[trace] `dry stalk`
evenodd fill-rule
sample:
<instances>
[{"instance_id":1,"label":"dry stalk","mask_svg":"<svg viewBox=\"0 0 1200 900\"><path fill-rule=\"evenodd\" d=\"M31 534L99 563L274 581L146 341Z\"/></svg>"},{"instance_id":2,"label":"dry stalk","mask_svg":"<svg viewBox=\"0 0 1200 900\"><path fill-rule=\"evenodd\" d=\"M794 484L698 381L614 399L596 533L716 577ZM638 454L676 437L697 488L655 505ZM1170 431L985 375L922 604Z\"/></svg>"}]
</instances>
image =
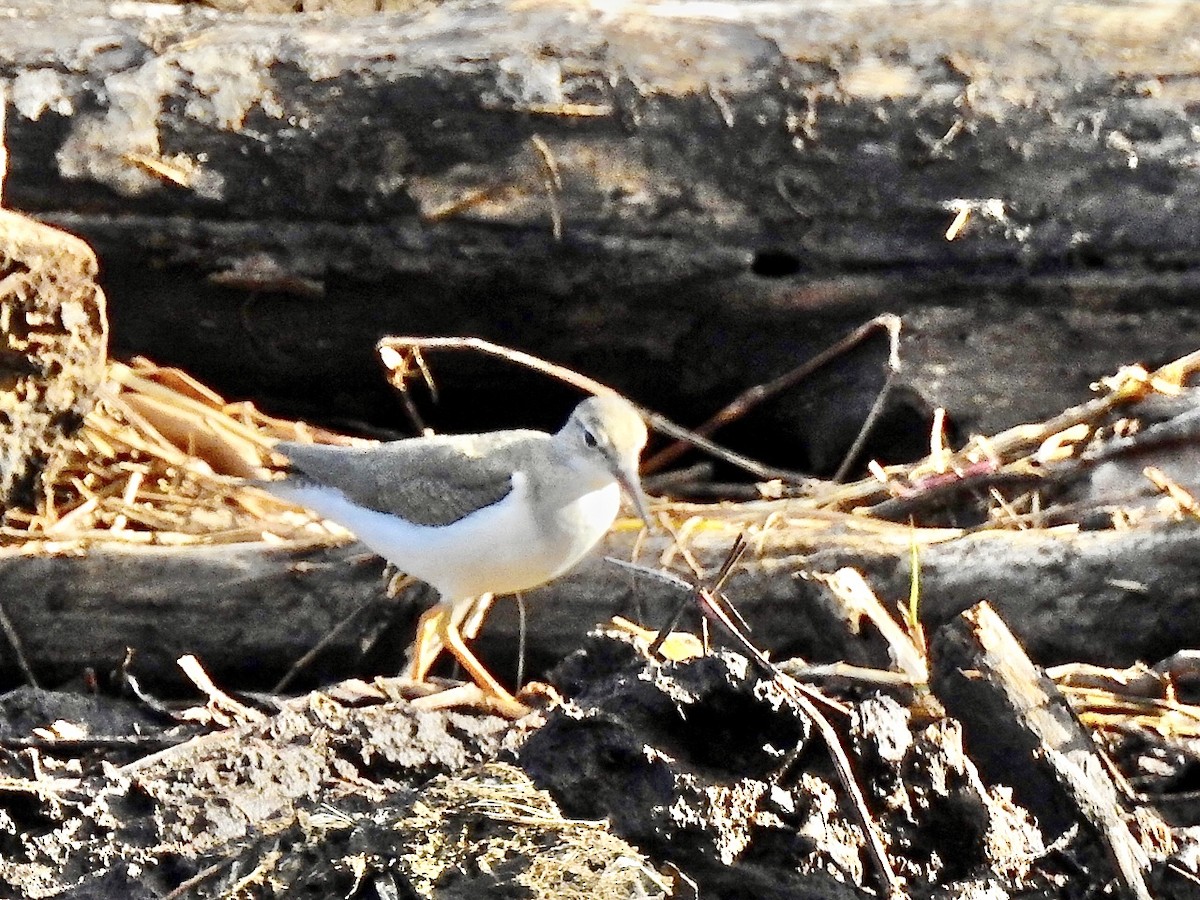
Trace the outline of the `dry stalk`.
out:
<instances>
[{"instance_id":1,"label":"dry stalk","mask_svg":"<svg viewBox=\"0 0 1200 900\"><path fill-rule=\"evenodd\" d=\"M402 399L407 397L407 382L422 363L422 351L438 349L482 352L554 377L589 394L612 395L617 393L613 388L582 374L550 362L539 357L479 338L467 337L436 337L390 336L379 341L376 347L382 362L389 372L389 382L400 392ZM790 481L800 477L793 473L770 467L716 444L702 435L684 428L652 410L634 404L650 428L668 437L688 443L709 454L764 480L784 478Z\"/></svg>"},{"instance_id":2,"label":"dry stalk","mask_svg":"<svg viewBox=\"0 0 1200 900\"><path fill-rule=\"evenodd\" d=\"M1045 474L1045 464L1080 458L1083 449L1114 412L1137 403L1154 394L1178 394L1186 380L1200 368L1200 350L1150 372L1138 366L1125 367L1112 376L1101 380L1095 387L1106 391L1103 395L1066 410L1044 422L1018 425L991 437L974 436L958 451L949 455L942 450L912 464L873 468L874 476L838 487L822 495L816 503L827 509L868 511L883 515L909 514L947 490L974 484L982 491L997 483L1029 481L1035 483ZM1010 518L1011 528L1026 525L1029 521L999 507L997 515Z\"/></svg>"},{"instance_id":3,"label":"dry stalk","mask_svg":"<svg viewBox=\"0 0 1200 900\"><path fill-rule=\"evenodd\" d=\"M884 314L869 321L821 353L773 380L748 389L695 429L695 435L707 438L718 429L742 417L757 406L797 385L817 371L847 353L880 330L887 331L889 339L888 383L892 374L899 370L899 344L900 318L891 314ZM693 442L686 439L677 441L646 461L644 468L648 472L655 472L681 456ZM854 460L880 411L886 392L886 385L877 398L875 405L842 466L844 467Z\"/></svg>"},{"instance_id":4,"label":"dry stalk","mask_svg":"<svg viewBox=\"0 0 1200 900\"><path fill-rule=\"evenodd\" d=\"M72 452L58 482L32 510L8 509L0 520L0 546L16 546L26 553L69 552L104 543L179 546L248 542L327 542L347 538L345 531L242 484L272 461L270 446L279 439L349 443L353 439L265 415L248 403L230 403L186 373L138 359L129 364L110 362L100 402L73 439ZM990 438L977 437L953 454L937 444L928 460L907 466L876 468L880 476L789 501L770 523L756 522L757 505L750 501L728 511L675 503L659 506L684 523L671 550L684 555L690 533L713 528L748 532L753 542L775 528L820 532L849 510L863 512L879 501L924 503L942 488L974 483L985 492L1008 481L1035 487L1017 502L997 500L995 520L985 527L1041 527L1063 518L1043 512L1036 503L1040 461L1077 458L1110 412L1152 394L1175 392L1200 364L1200 352L1151 372L1131 367L1104 381L1108 394L1038 424L1017 427ZM484 352L539 371L591 393L612 392L607 386L547 361L477 339L396 337L380 342L381 355L402 394L408 377L430 378L420 352L447 349ZM733 454L645 409L649 424L767 479L779 472ZM805 373L797 370L730 405L719 421L741 414L765 393L785 388ZM869 515L855 518L865 532L891 534L894 524ZM957 535L962 531L921 528L916 533L919 544ZM1196 508L1181 493L1162 487L1183 509ZM875 331L888 323L872 322Z\"/></svg>"},{"instance_id":5,"label":"dry stalk","mask_svg":"<svg viewBox=\"0 0 1200 900\"><path fill-rule=\"evenodd\" d=\"M345 533L264 494L246 488L241 479L260 473L270 462L270 446L279 439L343 442L349 440L308 426L266 416L247 403L230 403L181 371L138 360L128 365L110 361L101 400L73 439L71 454L57 483L34 510L6 510L0 530L0 544L20 544L25 549L40 547L43 552L106 542L178 546L256 541L343 539Z\"/></svg>"}]
</instances>

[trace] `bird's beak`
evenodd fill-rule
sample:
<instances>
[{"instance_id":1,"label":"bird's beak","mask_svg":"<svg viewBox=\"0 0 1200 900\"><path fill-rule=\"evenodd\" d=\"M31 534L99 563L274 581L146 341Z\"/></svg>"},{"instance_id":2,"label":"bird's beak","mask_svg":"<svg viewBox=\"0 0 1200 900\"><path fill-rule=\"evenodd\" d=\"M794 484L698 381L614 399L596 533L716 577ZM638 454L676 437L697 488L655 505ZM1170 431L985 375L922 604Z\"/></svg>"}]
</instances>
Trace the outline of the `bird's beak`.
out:
<instances>
[{"instance_id":1,"label":"bird's beak","mask_svg":"<svg viewBox=\"0 0 1200 900\"><path fill-rule=\"evenodd\" d=\"M641 488L635 462L632 467L619 466L615 474L618 481L632 501L639 516L648 527L653 528L655 523L650 514L646 498Z\"/></svg>"}]
</instances>

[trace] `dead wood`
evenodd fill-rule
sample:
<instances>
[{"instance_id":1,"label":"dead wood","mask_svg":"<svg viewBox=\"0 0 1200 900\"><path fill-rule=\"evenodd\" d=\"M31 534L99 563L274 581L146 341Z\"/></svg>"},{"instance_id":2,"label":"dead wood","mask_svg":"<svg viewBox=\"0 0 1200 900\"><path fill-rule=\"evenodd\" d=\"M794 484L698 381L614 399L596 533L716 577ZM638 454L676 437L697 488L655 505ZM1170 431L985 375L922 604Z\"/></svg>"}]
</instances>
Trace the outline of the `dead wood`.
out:
<instances>
[{"instance_id":1,"label":"dead wood","mask_svg":"<svg viewBox=\"0 0 1200 900\"><path fill-rule=\"evenodd\" d=\"M715 572L739 532L746 530L752 548L724 590L752 627L751 637L777 659L796 654L820 661L842 660L886 668L889 644L876 633L851 634L828 590L805 573L831 573L848 566L858 569L891 611L907 602L911 586L911 547L916 540L920 574L920 614L928 629L938 626L984 597L994 604L1036 659L1044 662L1089 661L1121 666L1137 659L1156 660L1200 641L1195 561L1200 545L1200 527L1186 522L1128 531L1081 532L1047 531L956 533L881 525L861 517L812 513L779 501L725 509L706 507L679 508L675 514L686 523L684 544L703 567ZM587 622L602 621L615 612L638 616L649 627L661 627L675 604L670 590L595 559L560 581L527 595L533 672L578 643ZM517 616L510 601L495 604L480 640L502 671L512 671L505 659L516 642ZM610 556L631 557L652 564L676 558L667 538L615 534L602 549Z\"/></svg>"},{"instance_id":2,"label":"dead wood","mask_svg":"<svg viewBox=\"0 0 1200 900\"><path fill-rule=\"evenodd\" d=\"M723 505L660 504L669 533L642 534L640 523L624 519L588 564L529 597L532 627L525 642L530 674L542 673L578 645L589 628L619 612L657 629L677 603L673 589L645 573L618 571L604 556L671 568L701 582L722 568L740 533L748 537L750 551L723 589L745 614L762 645L774 654L881 666L896 658L897 642L872 628L860 637L827 576L849 566L860 571L885 604L883 618L912 592L915 547L921 616L933 628L984 596L993 600L1040 660L1119 664L1162 657L1196 643L1193 591L1196 526L1175 520L1190 507L1180 484L1165 502L1177 515L1146 508L1124 512L1147 523L1136 529L1081 533L1075 528L1003 531L1015 518L1011 500L988 501L995 531L919 528L831 510L878 503L878 497L928 498L941 482L969 481L971 471L993 478L992 491L1010 474L1052 482L1058 467L1076 468L1094 444L1106 465L1119 458L1098 441L1118 424L1133 430L1144 406L1160 408L1149 438L1190 416L1185 381L1197 361L1193 354L1150 373L1132 368L1109 380L1108 394L1037 425L1022 426L908 466L879 470L879 478L825 489L806 499ZM313 437L304 425L265 417L246 404L231 404L182 373L141 363L108 367L115 388L88 418L67 469L79 476L51 494L21 528L3 532L12 546L0 553L0 584L7 588L7 651L0 656L0 675L57 682L90 669L110 671L134 649L134 671L156 689L178 690L175 659L193 653L220 679L267 688L304 659L310 679L399 670L411 634L412 598L390 604L384 597L381 563L326 524L267 500L227 474L254 471L276 437ZM521 626L511 603L500 603L483 633L482 648L498 671L516 678ZM1136 628L1123 627L1132 601L1151 611ZM1159 445L1157 439L1108 446Z\"/></svg>"},{"instance_id":3,"label":"dead wood","mask_svg":"<svg viewBox=\"0 0 1200 900\"><path fill-rule=\"evenodd\" d=\"M118 668L128 647L135 652L132 668L152 689L177 693L184 685L174 660L193 653L226 682L266 689L341 619L364 604L379 604L363 629L396 619L399 629L391 655L391 673L399 670L415 617L405 601L388 601L382 563L359 546L332 547L325 542L267 548L257 543L200 547L97 547L64 555L0 551L0 590L7 599L5 607L31 666L48 685L74 679L90 667L103 675ZM363 630L352 632L330 650L331 658L360 659ZM8 647L0 651L0 665L6 679L21 680Z\"/></svg>"},{"instance_id":4,"label":"dead wood","mask_svg":"<svg viewBox=\"0 0 1200 900\"><path fill-rule=\"evenodd\" d=\"M11 551L0 557L0 587L11 600L4 605L33 667L50 684L91 666L105 672L119 664L128 646L136 650L134 670L151 684L179 684L174 659L191 652L225 682L269 686L343 618L365 603L378 605L319 656L312 675L327 678L361 671L361 640L391 620L395 627L371 665L379 672L399 671L417 611L409 598L387 601L381 563L357 545L264 548L253 543L210 547L150 548L93 547L86 555L26 555ZM1181 648L1200 645L1196 561L1200 556L1200 527L1182 523L1135 531L1082 533L1004 532L929 535L918 530L922 617L931 629L986 596L1043 663L1089 660L1111 666L1162 658ZM786 500L737 509L693 508L684 543L701 564L715 571L740 531L748 530L752 549L725 589L753 629L751 637L778 659L797 654L817 660L888 666L888 643L873 632L850 634L828 589L803 575L854 566L892 609L909 596L911 531L846 515L801 513L791 520ZM665 537L640 538L630 522L574 573L528 595L527 672L534 677L576 648L592 626L620 613L660 627L677 604L677 592L602 561L601 554L670 564L673 555ZM513 600L496 602L480 636L480 650L503 680L514 678L520 625ZM4 678L20 679L11 654L2 656Z\"/></svg>"},{"instance_id":5,"label":"dead wood","mask_svg":"<svg viewBox=\"0 0 1200 900\"><path fill-rule=\"evenodd\" d=\"M1196 244L1189 226L1142 192L1157 173L1183 174L1191 137L1171 113L1187 109L1190 58L1155 28L1167 14L1180 30L1200 14L1194 5L1086 4L1070 16L1035 16L1031 5L920 6L918 15L852 3L837 10L796 1L764 7L718 4L692 10L634 3L613 14L601 6L520 6L498 0L462 0L385 16L244 16L194 8L114 9L101 2L81 2L68 13L46 0L7 0L6 6L32 26L4 30L6 73L14 78L11 201L67 214L104 244L118 231L186 212L190 221L161 221L167 243L192 228L224 242L187 241L193 252L231 273L258 259L257 287L272 283L262 252L304 246L316 255L275 257L274 284L360 263L362 275L419 261L453 264L453 271L503 264L501 246L479 226L501 224L527 234L525 251L548 251L568 238L589 244L603 257L561 276L585 285L619 255L680 267L677 275L745 270L755 249L796 258L803 269L848 262L956 267L1062 255L1078 230L1098 254L1120 239L1124 252L1182 253ZM229 242L243 227L223 228L205 212L225 207L242 222L285 216L296 223L241 246ZM565 228L555 241L545 159L559 173L553 193ZM368 244L387 219L408 224L383 247ZM1083 136L1071 124L1107 108L1110 115ZM601 240L601 228L642 244L623 248ZM96 32L106 34L107 50L77 53ZM470 241L483 255L451 256L454 240ZM1086 55L1055 52L1085 40L1095 49ZM1174 228L1129 230L1130 217ZM414 243L420 229L440 238L424 248ZM715 259L684 248L725 246ZM264 144L247 167L241 149ZM1143 91L1117 92L1138 77ZM1087 175L1107 173L1103 188Z\"/></svg>"},{"instance_id":6,"label":"dead wood","mask_svg":"<svg viewBox=\"0 0 1200 900\"><path fill-rule=\"evenodd\" d=\"M379 384L371 347L382 332L467 332L502 341L521 322L520 343L593 374L682 421L701 422L742 390L790 371L858 322L888 310L907 316L902 422L922 421L939 404L966 428L986 432L1047 414L1117 363L1181 353L1190 341L1198 227L1184 214L1198 194L1191 123L1195 61L1172 39L1200 17L1196 3L1085 3L1051 16L1035 1L882 7L875 3L627 4L453 0L379 16L234 15L206 9L8 0L0 34L0 73L12 81L10 202L81 233L98 249L119 304L117 346L182 365L222 386L356 419L399 419L399 408ZM882 383L878 357L868 354L810 392L767 404L750 423L781 468L835 468ZM446 424L494 417L529 386L478 365L455 363L445 374Z\"/></svg>"},{"instance_id":7,"label":"dead wood","mask_svg":"<svg viewBox=\"0 0 1200 900\"><path fill-rule=\"evenodd\" d=\"M932 686L949 713L961 719L974 758L990 780L1013 787L1015 800L1028 808L1051 836L1058 836L1075 824L1084 824L1101 841L1125 897L1150 900L1147 882L1151 862L1146 849L1131 832L1130 796L1123 794L1111 774L1113 770L1053 683L1034 665L990 605L983 603L973 607L938 632L932 646L934 666ZM1165 823L1157 822L1157 836L1153 814L1145 812L1139 824L1149 842L1157 838L1168 842L1158 855L1165 857L1170 849Z\"/></svg>"},{"instance_id":8,"label":"dead wood","mask_svg":"<svg viewBox=\"0 0 1200 900\"><path fill-rule=\"evenodd\" d=\"M70 448L68 442L94 404L104 372L108 333L105 297L98 284L96 256L82 240L0 208L0 447L0 509L33 506L52 489L60 475Z\"/></svg>"}]
</instances>

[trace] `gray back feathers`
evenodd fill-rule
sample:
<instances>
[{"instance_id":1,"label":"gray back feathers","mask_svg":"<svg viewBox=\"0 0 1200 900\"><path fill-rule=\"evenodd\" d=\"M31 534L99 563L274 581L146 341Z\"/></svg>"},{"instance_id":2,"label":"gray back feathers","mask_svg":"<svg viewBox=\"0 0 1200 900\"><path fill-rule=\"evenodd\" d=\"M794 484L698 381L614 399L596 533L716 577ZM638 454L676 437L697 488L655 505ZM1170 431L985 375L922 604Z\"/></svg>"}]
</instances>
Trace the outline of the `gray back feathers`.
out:
<instances>
[{"instance_id":1,"label":"gray back feathers","mask_svg":"<svg viewBox=\"0 0 1200 900\"><path fill-rule=\"evenodd\" d=\"M361 448L282 442L272 448L289 459L289 480L312 483L337 489L353 502L365 508L398 515L417 525L442 526L458 521L478 509L502 500L512 489L512 473L517 470L528 470L531 459L547 452L552 437L539 431L518 430L480 435L457 435L414 438Z\"/></svg>"}]
</instances>

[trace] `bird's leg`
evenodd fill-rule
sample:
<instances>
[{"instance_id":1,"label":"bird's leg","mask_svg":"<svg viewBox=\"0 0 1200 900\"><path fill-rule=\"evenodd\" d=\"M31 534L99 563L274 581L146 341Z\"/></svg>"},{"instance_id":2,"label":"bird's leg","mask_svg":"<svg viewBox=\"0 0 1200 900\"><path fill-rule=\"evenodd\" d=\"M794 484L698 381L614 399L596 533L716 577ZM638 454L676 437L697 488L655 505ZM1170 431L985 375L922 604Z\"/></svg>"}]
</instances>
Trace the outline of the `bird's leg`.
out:
<instances>
[{"instance_id":1,"label":"bird's leg","mask_svg":"<svg viewBox=\"0 0 1200 900\"><path fill-rule=\"evenodd\" d=\"M463 637L469 640L476 639L488 612L494 601L494 594L486 593L474 600L463 621L460 631Z\"/></svg>"},{"instance_id":2,"label":"bird's leg","mask_svg":"<svg viewBox=\"0 0 1200 900\"><path fill-rule=\"evenodd\" d=\"M469 601L455 606L445 617L439 620L440 627L438 634L444 646L460 663L480 688L487 694L494 696L506 705L517 703L513 697L491 674L473 654L464 641L459 627L461 622L471 611L477 599L472 597Z\"/></svg>"},{"instance_id":3,"label":"bird's leg","mask_svg":"<svg viewBox=\"0 0 1200 900\"><path fill-rule=\"evenodd\" d=\"M410 679L419 682L423 681L445 645L441 637L444 622L449 620L452 611L439 602L423 613L418 622L412 650L410 670Z\"/></svg>"},{"instance_id":4,"label":"bird's leg","mask_svg":"<svg viewBox=\"0 0 1200 900\"><path fill-rule=\"evenodd\" d=\"M495 596L488 592L476 599L469 610L459 630L463 638L474 641L478 636L487 614L494 602ZM520 594L513 595L520 606L521 625L520 640L518 651L517 683L519 687L524 683L524 654L525 650L524 615L523 599Z\"/></svg>"}]
</instances>

